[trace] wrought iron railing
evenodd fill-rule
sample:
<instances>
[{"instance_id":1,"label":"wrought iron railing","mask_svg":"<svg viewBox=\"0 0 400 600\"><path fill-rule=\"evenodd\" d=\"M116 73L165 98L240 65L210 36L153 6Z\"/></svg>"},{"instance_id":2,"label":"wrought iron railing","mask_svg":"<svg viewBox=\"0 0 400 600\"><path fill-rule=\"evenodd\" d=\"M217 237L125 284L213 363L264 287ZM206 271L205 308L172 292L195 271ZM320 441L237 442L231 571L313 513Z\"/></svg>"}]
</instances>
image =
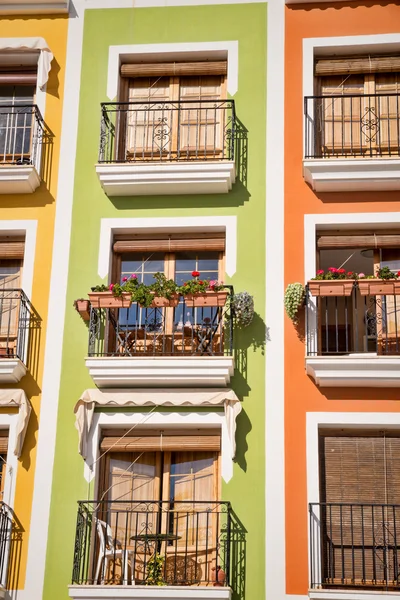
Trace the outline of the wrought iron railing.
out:
<instances>
[{"instance_id":1,"label":"wrought iron railing","mask_svg":"<svg viewBox=\"0 0 400 600\"><path fill-rule=\"evenodd\" d=\"M101 107L101 128L99 158L99 163L116 163L154 161L205 161L234 160L235 128L235 106L233 100L187 100L183 101L170 101L103 103Z\"/></svg>"},{"instance_id":2,"label":"wrought iron railing","mask_svg":"<svg viewBox=\"0 0 400 600\"><path fill-rule=\"evenodd\" d=\"M40 166L42 147L45 131L45 127L41 113L36 104L0 104L0 164L25 165L34 165L40 172Z\"/></svg>"},{"instance_id":3,"label":"wrought iron railing","mask_svg":"<svg viewBox=\"0 0 400 600\"><path fill-rule=\"evenodd\" d=\"M14 522L11 510L8 505L1 501L0 502L0 588L8 589L10 561L10 556L12 553L13 531Z\"/></svg>"},{"instance_id":4,"label":"wrought iron railing","mask_svg":"<svg viewBox=\"0 0 400 600\"><path fill-rule=\"evenodd\" d=\"M400 355L400 296L369 295L365 296L360 294L357 283L355 283L350 296L320 296L314 297L306 288L306 328L307 356L328 355L337 355L353 353L376 353L380 355Z\"/></svg>"},{"instance_id":5,"label":"wrought iron railing","mask_svg":"<svg viewBox=\"0 0 400 600\"><path fill-rule=\"evenodd\" d=\"M188 307L183 296L177 307L159 308L144 308L133 302L130 308L97 308L91 305L89 328L89 342L88 353L89 357L102 356L212 356L233 355L233 312L231 306L233 295L233 286L224 286L230 291L225 306L213 307Z\"/></svg>"},{"instance_id":6,"label":"wrought iron railing","mask_svg":"<svg viewBox=\"0 0 400 600\"><path fill-rule=\"evenodd\" d=\"M230 585L234 555L233 548L235 536L230 502L200 501L102 501L78 502L78 509L72 579L73 584L175 585Z\"/></svg>"},{"instance_id":7,"label":"wrought iron railing","mask_svg":"<svg viewBox=\"0 0 400 600\"><path fill-rule=\"evenodd\" d=\"M311 503L309 507L310 563L310 571L311 587L337 588L341 587L376 588L399 591L400 584L400 505L388 504L324 503Z\"/></svg>"},{"instance_id":8,"label":"wrought iron railing","mask_svg":"<svg viewBox=\"0 0 400 600\"><path fill-rule=\"evenodd\" d=\"M336 95L305 97L304 102L305 126L305 158L323 158L350 157L354 158L396 156L400 156L400 94L346 95Z\"/></svg>"},{"instance_id":9,"label":"wrought iron railing","mask_svg":"<svg viewBox=\"0 0 400 600\"><path fill-rule=\"evenodd\" d=\"M23 363L27 365L29 360L29 350L33 343L33 335L29 336L32 330L38 327L40 320L30 301L22 289L12 289L0 288L0 359L11 358L19 358Z\"/></svg>"}]
</instances>

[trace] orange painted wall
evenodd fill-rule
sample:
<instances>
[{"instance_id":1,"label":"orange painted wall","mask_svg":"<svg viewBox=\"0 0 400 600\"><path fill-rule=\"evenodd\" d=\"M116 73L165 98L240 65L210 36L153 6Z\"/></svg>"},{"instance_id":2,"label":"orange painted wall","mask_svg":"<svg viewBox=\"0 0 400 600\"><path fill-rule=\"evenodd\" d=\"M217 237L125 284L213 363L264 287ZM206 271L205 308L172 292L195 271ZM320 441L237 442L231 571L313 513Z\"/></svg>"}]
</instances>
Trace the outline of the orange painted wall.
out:
<instances>
[{"instance_id":1,"label":"orange painted wall","mask_svg":"<svg viewBox=\"0 0 400 600\"><path fill-rule=\"evenodd\" d=\"M285 282L304 281L304 214L316 213L377 212L400 211L400 192L364 193L343 193L315 194L304 181L302 175L303 136L302 53L302 38L398 33L400 24L400 5L371 2L339 4L292 5L286 7L285 66ZM286 529L286 590L288 594L306 594L308 587L308 517L306 483L306 412L393 412L400 411L400 389L337 389L319 388L305 374L304 362L305 348L291 322L286 317L285 330L285 435Z\"/></svg>"}]
</instances>

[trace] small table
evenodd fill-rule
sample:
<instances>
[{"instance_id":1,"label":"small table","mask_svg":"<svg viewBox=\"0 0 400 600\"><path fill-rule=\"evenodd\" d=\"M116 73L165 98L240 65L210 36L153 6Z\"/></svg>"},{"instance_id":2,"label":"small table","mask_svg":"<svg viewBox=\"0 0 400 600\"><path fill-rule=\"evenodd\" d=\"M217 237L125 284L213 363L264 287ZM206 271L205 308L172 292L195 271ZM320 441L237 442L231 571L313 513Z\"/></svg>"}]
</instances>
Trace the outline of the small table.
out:
<instances>
[{"instance_id":1,"label":"small table","mask_svg":"<svg viewBox=\"0 0 400 600\"><path fill-rule=\"evenodd\" d=\"M182 536L166 533L146 533L142 534L135 535L130 537L130 540L135 541L140 541L144 542L145 546L150 547L150 543L157 543L157 548L155 552L159 553L163 542L171 541L175 541L180 540Z\"/></svg>"}]
</instances>

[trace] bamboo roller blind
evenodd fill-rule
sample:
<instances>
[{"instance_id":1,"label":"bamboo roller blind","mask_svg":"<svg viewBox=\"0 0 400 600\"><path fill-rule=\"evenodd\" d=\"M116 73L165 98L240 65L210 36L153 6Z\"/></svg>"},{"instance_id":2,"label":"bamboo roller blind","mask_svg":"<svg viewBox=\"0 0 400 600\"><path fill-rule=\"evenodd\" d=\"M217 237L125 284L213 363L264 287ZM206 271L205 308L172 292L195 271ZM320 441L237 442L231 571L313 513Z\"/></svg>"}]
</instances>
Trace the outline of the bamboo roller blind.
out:
<instances>
[{"instance_id":1,"label":"bamboo roller blind","mask_svg":"<svg viewBox=\"0 0 400 600\"><path fill-rule=\"evenodd\" d=\"M132 78L140 77L175 76L218 75L227 75L227 61L198 61L196 62L181 62L159 63L122 64L120 69L121 77Z\"/></svg>"},{"instance_id":2,"label":"bamboo roller blind","mask_svg":"<svg viewBox=\"0 0 400 600\"><path fill-rule=\"evenodd\" d=\"M147 430L141 431L135 429L129 434L122 438L123 432L119 431L105 431L100 446L100 451L112 451L116 452L127 451L213 451L219 452L221 444L220 437L220 432L217 430L186 431L154 430Z\"/></svg>"},{"instance_id":3,"label":"bamboo roller blind","mask_svg":"<svg viewBox=\"0 0 400 600\"><path fill-rule=\"evenodd\" d=\"M400 248L400 233L389 234L379 233L373 234L369 233L364 234L349 235L321 235L317 236L317 249L355 249L359 248L363 249L374 248Z\"/></svg>"},{"instance_id":4,"label":"bamboo roller blind","mask_svg":"<svg viewBox=\"0 0 400 600\"><path fill-rule=\"evenodd\" d=\"M225 251L225 234L214 233L209 236L204 235L197 237L194 236L186 237L178 235L174 235L159 237L140 237L128 239L122 239L114 241L113 249L115 253L144 252L152 252L157 251L168 252L191 251Z\"/></svg>"},{"instance_id":5,"label":"bamboo roller blind","mask_svg":"<svg viewBox=\"0 0 400 600\"><path fill-rule=\"evenodd\" d=\"M23 241L3 240L0 237L0 259L24 259L24 249L25 245Z\"/></svg>"},{"instance_id":6,"label":"bamboo roller blind","mask_svg":"<svg viewBox=\"0 0 400 600\"><path fill-rule=\"evenodd\" d=\"M388 56L386 57L362 57L332 58L316 59L315 64L315 76L343 75L348 74L360 74L396 72L400 72L400 56Z\"/></svg>"},{"instance_id":7,"label":"bamboo roller blind","mask_svg":"<svg viewBox=\"0 0 400 600\"><path fill-rule=\"evenodd\" d=\"M7 454L8 446L8 430L0 430L0 454ZM0 472L1 470L3 465L0 464Z\"/></svg>"}]
</instances>

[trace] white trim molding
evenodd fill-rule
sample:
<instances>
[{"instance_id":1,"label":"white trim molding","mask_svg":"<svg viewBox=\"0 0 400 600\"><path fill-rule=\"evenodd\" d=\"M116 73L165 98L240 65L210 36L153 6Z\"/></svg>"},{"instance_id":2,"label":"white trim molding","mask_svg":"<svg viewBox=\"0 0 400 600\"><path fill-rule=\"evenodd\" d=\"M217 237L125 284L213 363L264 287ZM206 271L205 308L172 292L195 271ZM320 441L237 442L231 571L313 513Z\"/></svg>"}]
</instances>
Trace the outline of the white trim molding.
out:
<instances>
[{"instance_id":1,"label":"white trim molding","mask_svg":"<svg viewBox=\"0 0 400 600\"><path fill-rule=\"evenodd\" d=\"M32 193L39 187L41 180L38 172L35 166L31 165L0 165L0 194L25 194Z\"/></svg>"},{"instance_id":2,"label":"white trim molding","mask_svg":"<svg viewBox=\"0 0 400 600\"><path fill-rule=\"evenodd\" d=\"M336 159L328 158L324 159L303 159L303 175L306 181L314 191L322 192L380 191L391 191L400 190L400 158L392 158Z\"/></svg>"},{"instance_id":3,"label":"white trim molding","mask_svg":"<svg viewBox=\"0 0 400 600\"><path fill-rule=\"evenodd\" d=\"M396 158L377 158L337 158L303 159L303 175L307 183L317 192L385 191L400 190L400 159ZM368 52L372 54L400 51L400 34L389 34L385 35L369 35L317 38L303 38L303 97L314 97L314 62L315 56L326 56L333 53L338 56L364 53ZM314 121L313 106L308 109L308 122L303 124L303 148L306 138L313 141L313 137L310 133L315 125ZM312 147L307 153L312 156ZM309 132L306 136L306 127Z\"/></svg>"},{"instance_id":4,"label":"white trim molding","mask_svg":"<svg viewBox=\"0 0 400 600\"><path fill-rule=\"evenodd\" d=\"M0 429L8 429L8 439L7 458L5 476L4 491L2 500L13 509L16 489L16 480L18 465L18 458L14 451L16 445L18 420L19 414L14 412L15 413L0 413Z\"/></svg>"},{"instance_id":5,"label":"white trim molding","mask_svg":"<svg viewBox=\"0 0 400 600\"><path fill-rule=\"evenodd\" d=\"M227 90L232 97L237 91L238 87L238 41L217 41L213 42L174 43L154 44L142 44L113 46L109 47L107 95L110 100L114 100L117 96L118 90L120 66L122 61L141 62L161 61L194 60L227 59Z\"/></svg>"},{"instance_id":6,"label":"white trim molding","mask_svg":"<svg viewBox=\"0 0 400 600\"><path fill-rule=\"evenodd\" d=\"M29 14L49 14L68 13L69 7L69 0L2 0L0 3L0 15L13 15L18 14L22 15Z\"/></svg>"},{"instance_id":7,"label":"white trim molding","mask_svg":"<svg viewBox=\"0 0 400 600\"><path fill-rule=\"evenodd\" d=\"M306 357L306 373L313 378L316 384L321 387L400 387L400 358L396 356L378 356L374 353L366 354L352 354L345 356L324 356Z\"/></svg>"},{"instance_id":8,"label":"white trim molding","mask_svg":"<svg viewBox=\"0 0 400 600\"><path fill-rule=\"evenodd\" d=\"M392 591L388 592L381 591L345 590L341 591L331 590L309 590L309 600L388 600L389 598L395 600L400 600L400 592L397 593Z\"/></svg>"},{"instance_id":9,"label":"white trim molding","mask_svg":"<svg viewBox=\"0 0 400 600\"><path fill-rule=\"evenodd\" d=\"M236 273L237 250L237 216L192 216L187 217L121 218L110 218L101 219L98 268L98 275L103 279L108 275L110 266L112 241L114 233L163 233L198 232L225 232L225 269L228 276L232 277Z\"/></svg>"},{"instance_id":10,"label":"white trim molding","mask_svg":"<svg viewBox=\"0 0 400 600\"><path fill-rule=\"evenodd\" d=\"M18 358L0 358L0 383L17 383L26 375L27 369L24 363Z\"/></svg>"},{"instance_id":11,"label":"white trim molding","mask_svg":"<svg viewBox=\"0 0 400 600\"><path fill-rule=\"evenodd\" d=\"M235 161L221 161L214 162L210 161L166 163L168 162L149 163L101 164L96 165L96 172L104 192L109 196L155 196L160 195L164 196L175 195L212 194L229 193L235 180Z\"/></svg>"},{"instance_id":12,"label":"white trim molding","mask_svg":"<svg viewBox=\"0 0 400 600\"><path fill-rule=\"evenodd\" d=\"M87 585L81 586L69 585L69 596L75 600L128 600L126 599L136 600L230 600L232 595L231 587L204 587L200 586L196 587L168 586L164 587L150 586L141 586L137 585L133 586L114 586L110 585L104 586L91 586Z\"/></svg>"},{"instance_id":13,"label":"white trim molding","mask_svg":"<svg viewBox=\"0 0 400 600\"><path fill-rule=\"evenodd\" d=\"M86 366L95 384L99 387L132 387L177 386L188 387L192 386L223 387L227 386L234 371L234 357L223 357L213 356L207 357L183 356L163 357L98 357L85 359Z\"/></svg>"}]
</instances>

